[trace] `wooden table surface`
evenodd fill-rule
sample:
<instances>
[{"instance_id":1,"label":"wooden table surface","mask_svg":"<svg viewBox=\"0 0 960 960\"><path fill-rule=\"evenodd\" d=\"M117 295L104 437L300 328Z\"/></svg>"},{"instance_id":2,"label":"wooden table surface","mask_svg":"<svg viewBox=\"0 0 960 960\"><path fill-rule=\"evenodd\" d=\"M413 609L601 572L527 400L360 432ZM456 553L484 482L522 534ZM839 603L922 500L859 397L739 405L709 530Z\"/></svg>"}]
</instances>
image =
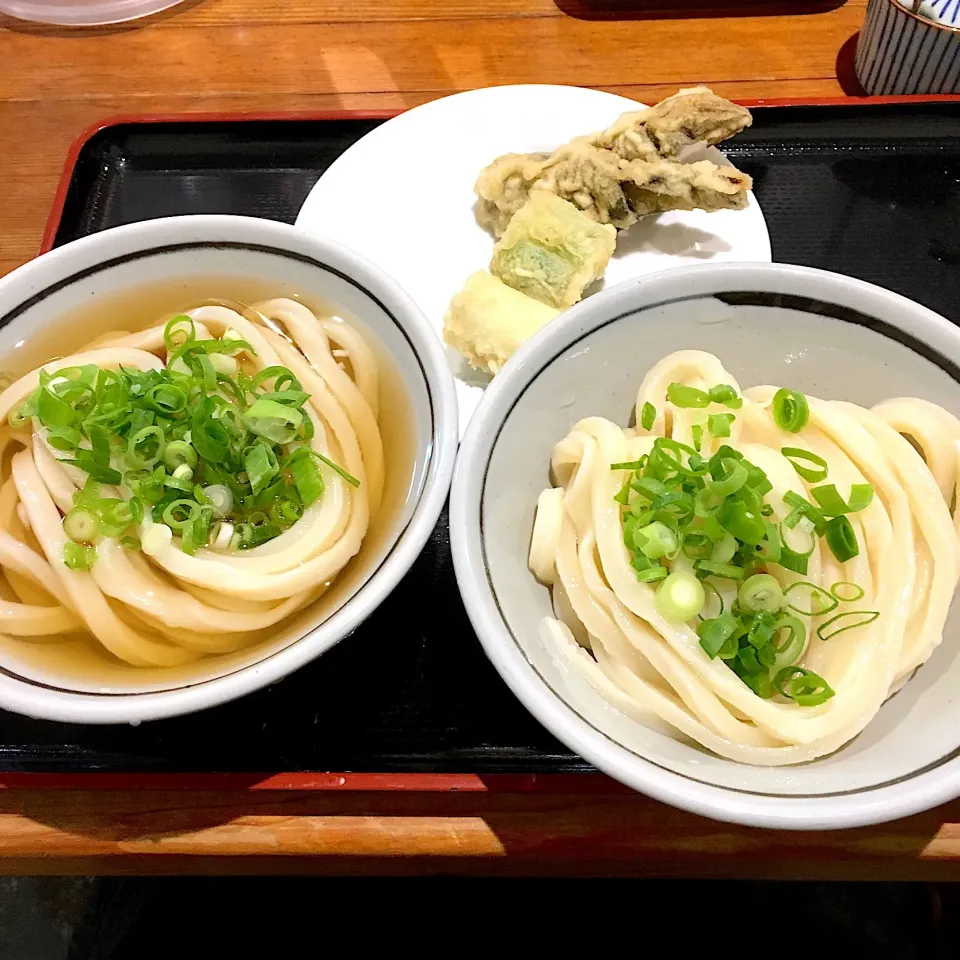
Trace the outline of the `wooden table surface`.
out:
<instances>
[{"instance_id":1,"label":"wooden table surface","mask_svg":"<svg viewBox=\"0 0 960 960\"><path fill-rule=\"evenodd\" d=\"M71 31L0 21L0 274L35 256L68 146L90 124L117 113L405 108L454 91L502 83L549 82L599 87L649 102L699 81L734 99L842 96L843 67L864 16L865 0L808 4L775 0L741 11L715 0L716 11L657 0L438 0L195 0L135 26ZM35 778L0 778L0 872L321 872L688 875L706 876L960 878L960 803L884 827L827 834L787 834L735 828L684 814L595 778L463 779L455 791L439 790L427 777L418 791L388 792L377 777L317 778L318 791L274 777L253 786L214 778L162 780L135 788L121 779L87 779L51 790ZM688 17L657 10L689 9Z\"/></svg>"}]
</instances>

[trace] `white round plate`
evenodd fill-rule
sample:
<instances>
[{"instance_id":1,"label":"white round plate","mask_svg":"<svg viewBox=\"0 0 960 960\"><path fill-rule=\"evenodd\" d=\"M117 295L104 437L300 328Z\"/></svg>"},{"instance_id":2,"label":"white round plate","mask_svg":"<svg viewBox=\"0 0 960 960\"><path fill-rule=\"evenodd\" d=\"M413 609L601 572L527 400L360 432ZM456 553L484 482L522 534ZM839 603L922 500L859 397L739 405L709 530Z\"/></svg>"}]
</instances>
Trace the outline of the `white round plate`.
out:
<instances>
[{"instance_id":1,"label":"white round plate","mask_svg":"<svg viewBox=\"0 0 960 960\"><path fill-rule=\"evenodd\" d=\"M544 85L522 85L478 89L436 100L410 110L374 129L341 155L320 178L303 205L296 225L348 245L391 275L418 304L440 337L447 304L474 271L487 267L495 240L473 218L474 186L481 169L503 153L552 150L576 136L604 128L623 112L643 106L624 97L586 88ZM606 272L606 286L683 264L724 261L771 261L771 248L763 214L753 194L745 210L670 212L637 224L621 240ZM447 349L457 384L461 437L489 379L471 370L455 351Z\"/></svg>"}]
</instances>

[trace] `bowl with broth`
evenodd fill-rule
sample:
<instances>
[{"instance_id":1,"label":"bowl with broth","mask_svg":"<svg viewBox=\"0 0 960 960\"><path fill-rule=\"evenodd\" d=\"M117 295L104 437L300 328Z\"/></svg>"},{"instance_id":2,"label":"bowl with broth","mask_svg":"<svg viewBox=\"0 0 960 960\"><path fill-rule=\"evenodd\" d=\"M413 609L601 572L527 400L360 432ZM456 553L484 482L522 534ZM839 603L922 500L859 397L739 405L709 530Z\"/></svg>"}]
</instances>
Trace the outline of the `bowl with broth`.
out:
<instances>
[{"instance_id":1,"label":"bowl with broth","mask_svg":"<svg viewBox=\"0 0 960 960\"><path fill-rule=\"evenodd\" d=\"M441 347L415 305L387 277L350 251L286 225L241 217L197 216L156 220L109 230L50 252L0 280L0 368L3 372L0 439L0 706L34 717L90 723L134 722L190 712L230 700L277 680L321 654L356 629L405 575L435 526L449 487L457 441L456 399Z\"/></svg>"}]
</instances>

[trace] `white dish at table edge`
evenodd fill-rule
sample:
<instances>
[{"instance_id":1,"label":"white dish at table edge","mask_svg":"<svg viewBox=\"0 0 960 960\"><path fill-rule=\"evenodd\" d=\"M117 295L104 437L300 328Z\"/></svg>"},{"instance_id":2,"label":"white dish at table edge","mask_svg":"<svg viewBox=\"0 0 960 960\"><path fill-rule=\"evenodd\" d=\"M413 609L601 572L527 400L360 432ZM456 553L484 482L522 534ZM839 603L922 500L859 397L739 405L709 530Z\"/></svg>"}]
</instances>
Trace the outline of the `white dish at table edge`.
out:
<instances>
[{"instance_id":1,"label":"white dish at table edge","mask_svg":"<svg viewBox=\"0 0 960 960\"><path fill-rule=\"evenodd\" d=\"M56 684L29 679L12 662L0 662L0 707L37 718L84 723L124 723L180 715L227 702L282 679L346 638L379 606L413 564L433 530L447 496L458 441L455 391L443 351L419 310L398 286L367 261L337 244L285 224L252 218L213 215L163 218L111 229L65 245L41 256L0 279L0 322L0 354L5 355L40 325L55 327L57 319L90 304L90 297L114 295L146 285L202 278L252 277L283 290L326 301L347 311L394 357L416 418L417 448L408 501L395 522L395 533L382 541L382 552L371 572L330 616L309 623L300 639L267 640L252 649L243 666L229 671L216 665L225 655L209 658L209 674L180 686L132 693L99 694L58 688Z\"/></svg>"},{"instance_id":2,"label":"white dish at table edge","mask_svg":"<svg viewBox=\"0 0 960 960\"><path fill-rule=\"evenodd\" d=\"M386 271L412 296L441 340L446 307L471 274L488 266L495 240L473 218L474 186L481 169L503 153L550 151L575 137L605 127L623 112L642 108L642 103L591 88L548 85L512 85L471 90L419 105L380 125L343 152L322 175L303 204L296 225L344 243ZM712 261L771 261L770 240L761 208L751 191L745 210L675 211L647 218L622 235L603 281L606 287L675 266ZM471 369L452 348L446 348L456 382L462 436L490 378ZM424 193L430 200L421 210L417 202Z\"/></svg>"},{"instance_id":3,"label":"white dish at table edge","mask_svg":"<svg viewBox=\"0 0 960 960\"><path fill-rule=\"evenodd\" d=\"M857 280L807 268L773 264L722 264L670 271L616 288L571 309L526 343L497 376L485 394L461 445L451 494L450 525L455 571L467 611L489 659L526 708L563 743L606 773L637 790L691 812L746 825L788 829L828 829L874 824L923 811L960 795L960 714L952 695L960 666L957 606L945 626L943 644L897 695L891 697L862 734L835 754L798 767L762 768L733 764L628 720L567 669L536 635L537 616L551 615L547 592L525 568L536 496L547 481L550 448L580 416L600 415L624 424L644 372L668 351L659 340L644 350L643 321L635 312L687 306L688 300L731 291L763 291L825 301L879 320L954 364L960 363L960 330L944 318L898 295ZM910 394L898 388L907 380L917 384L917 397L929 392L918 377L934 364L900 340L870 328L815 315L822 329L839 328L826 347L812 343L814 359L824 361L828 350L836 350L840 372L859 349L864 371L870 399L844 393L847 384L835 379L834 396L872 403L884 397ZM817 366L788 351L793 309L784 309L783 323L767 337L766 360L781 354L781 363L800 362L795 376L808 379ZM672 322L656 332L648 325L647 340L687 337L680 346L715 352L735 376L740 374L738 356L696 341L689 332L675 334ZM739 789L706 781L711 764L727 764L734 774L746 771ZM822 780L835 786L873 773L878 782L847 790L824 787L810 795L796 785ZM913 736L923 726L936 737L937 763L925 764L912 756L927 747ZM643 756L614 739L628 725L645 733L634 741L655 746ZM941 367L935 368L948 385L954 413L960 412L960 384ZM884 781L885 749L910 774ZM669 754L657 745L657 736L683 756L673 769L661 759ZM727 335L714 315L697 320L718 339ZM790 789L770 790L748 784L790 784L791 771L803 771ZM889 340L889 352L871 356L873 337ZM743 383L779 383L775 369L768 380L755 378L752 368ZM917 359L901 368L886 362L905 353ZM502 433L506 437L498 466L493 458ZM743 333L736 346L750 353ZM621 337L602 333L621 325ZM635 355L623 343L635 337ZM532 388L542 376L543 396ZM603 410L597 402L616 392ZM802 382L789 385L815 392Z\"/></svg>"}]
</instances>

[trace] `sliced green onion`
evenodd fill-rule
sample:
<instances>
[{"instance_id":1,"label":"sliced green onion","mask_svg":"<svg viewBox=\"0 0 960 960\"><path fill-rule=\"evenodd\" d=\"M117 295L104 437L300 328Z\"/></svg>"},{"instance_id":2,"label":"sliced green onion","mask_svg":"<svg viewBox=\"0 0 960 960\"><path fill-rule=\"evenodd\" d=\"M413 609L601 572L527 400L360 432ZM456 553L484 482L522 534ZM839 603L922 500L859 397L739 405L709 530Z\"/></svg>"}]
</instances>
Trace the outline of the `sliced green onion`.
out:
<instances>
[{"instance_id":1,"label":"sliced green onion","mask_svg":"<svg viewBox=\"0 0 960 960\"><path fill-rule=\"evenodd\" d=\"M777 527L769 520L764 521L766 531L764 539L756 548L757 552L757 558L767 563L779 563L783 552L783 544Z\"/></svg>"},{"instance_id":2,"label":"sliced green onion","mask_svg":"<svg viewBox=\"0 0 960 960\"><path fill-rule=\"evenodd\" d=\"M703 587L697 578L687 573L678 571L669 574L660 585L655 596L655 606L662 617L670 623L679 623L689 621L699 614L706 601L706 595Z\"/></svg>"},{"instance_id":3,"label":"sliced green onion","mask_svg":"<svg viewBox=\"0 0 960 960\"><path fill-rule=\"evenodd\" d=\"M634 531L634 541L637 548L648 558L654 560L666 557L670 558L676 555L679 549L678 539L675 533L661 521L655 521Z\"/></svg>"},{"instance_id":4,"label":"sliced green onion","mask_svg":"<svg viewBox=\"0 0 960 960\"><path fill-rule=\"evenodd\" d=\"M686 534L683 540L682 551L684 555L691 559L705 559L710 558L714 548L712 543L709 538L703 533L694 532Z\"/></svg>"},{"instance_id":5,"label":"sliced green onion","mask_svg":"<svg viewBox=\"0 0 960 960\"><path fill-rule=\"evenodd\" d=\"M731 409L741 409L743 401L732 386L725 384L719 384L711 388L709 392L709 397L711 401L726 406Z\"/></svg>"},{"instance_id":6,"label":"sliced green onion","mask_svg":"<svg viewBox=\"0 0 960 960\"><path fill-rule=\"evenodd\" d=\"M276 365L266 367L253 377L251 383L251 390L255 390L270 380L274 381L273 388L276 393L284 389L301 390L301 384L289 368L283 366Z\"/></svg>"},{"instance_id":7,"label":"sliced green onion","mask_svg":"<svg viewBox=\"0 0 960 960\"><path fill-rule=\"evenodd\" d=\"M163 522L173 530L181 530L196 521L200 514L201 506L194 501L185 499L180 499L172 502L165 507L162 513Z\"/></svg>"},{"instance_id":8,"label":"sliced green onion","mask_svg":"<svg viewBox=\"0 0 960 960\"><path fill-rule=\"evenodd\" d=\"M826 525L825 538L827 543L837 560L842 563L856 557L859 553L859 546L855 532L846 516L837 516L828 521Z\"/></svg>"},{"instance_id":9,"label":"sliced green onion","mask_svg":"<svg viewBox=\"0 0 960 960\"><path fill-rule=\"evenodd\" d=\"M694 569L699 576L717 576L725 579L740 580L744 578L744 572L743 568L730 564L717 562L710 560L697 560L694 565Z\"/></svg>"},{"instance_id":10,"label":"sliced green onion","mask_svg":"<svg viewBox=\"0 0 960 960\"><path fill-rule=\"evenodd\" d=\"M748 675L767 675L767 669L765 665L760 662L756 649L750 646L746 646L739 650L737 658L738 663L742 671ZM747 679L741 673L741 679Z\"/></svg>"},{"instance_id":11,"label":"sliced green onion","mask_svg":"<svg viewBox=\"0 0 960 960\"><path fill-rule=\"evenodd\" d=\"M264 443L257 443L248 448L245 452L243 458L243 464L254 494L260 493L268 484L279 472L279 465L271 448Z\"/></svg>"},{"instance_id":12,"label":"sliced green onion","mask_svg":"<svg viewBox=\"0 0 960 960\"><path fill-rule=\"evenodd\" d=\"M198 465L198 454L191 444L183 440L173 440L164 448L162 457L165 464L171 471L183 465L193 469Z\"/></svg>"},{"instance_id":13,"label":"sliced green onion","mask_svg":"<svg viewBox=\"0 0 960 960\"><path fill-rule=\"evenodd\" d=\"M817 617L829 612L838 607L838 600L827 591L810 581L798 581L789 585L784 592L787 599L787 607L804 616Z\"/></svg>"},{"instance_id":14,"label":"sliced green onion","mask_svg":"<svg viewBox=\"0 0 960 960\"><path fill-rule=\"evenodd\" d=\"M206 500L212 508L213 516L219 519L223 519L230 515L233 509L234 503L233 492L224 484L213 484L203 488L203 494Z\"/></svg>"},{"instance_id":15,"label":"sliced green onion","mask_svg":"<svg viewBox=\"0 0 960 960\"><path fill-rule=\"evenodd\" d=\"M250 431L275 443L287 443L294 439L298 428L303 420L303 414L299 411L276 401L261 398L254 402L244 415L244 422Z\"/></svg>"},{"instance_id":16,"label":"sliced green onion","mask_svg":"<svg viewBox=\"0 0 960 960\"><path fill-rule=\"evenodd\" d=\"M208 406L204 403L193 417L190 431L192 444L201 458L216 464L222 463L228 454L230 438L223 424L209 416L213 405Z\"/></svg>"},{"instance_id":17,"label":"sliced green onion","mask_svg":"<svg viewBox=\"0 0 960 960\"><path fill-rule=\"evenodd\" d=\"M811 488L811 494L817 501L826 517L834 517L863 510L873 501L874 490L871 484L851 484L851 493L848 501L844 501L833 483Z\"/></svg>"},{"instance_id":18,"label":"sliced green onion","mask_svg":"<svg viewBox=\"0 0 960 960\"><path fill-rule=\"evenodd\" d=\"M686 476L695 476L696 472L682 461L682 456L696 455L697 451L692 447L669 438L657 438L654 442L653 448L649 459L656 458L662 466Z\"/></svg>"},{"instance_id":19,"label":"sliced green onion","mask_svg":"<svg viewBox=\"0 0 960 960\"><path fill-rule=\"evenodd\" d=\"M92 546L71 541L67 541L64 545L64 563L71 570L80 572L89 571L96 561L97 556L96 549Z\"/></svg>"},{"instance_id":20,"label":"sliced green onion","mask_svg":"<svg viewBox=\"0 0 960 960\"><path fill-rule=\"evenodd\" d=\"M656 408L650 402L644 402L641 411L640 421L643 429L648 431L652 428L657 416Z\"/></svg>"},{"instance_id":21,"label":"sliced green onion","mask_svg":"<svg viewBox=\"0 0 960 960\"><path fill-rule=\"evenodd\" d=\"M805 517L813 523L818 535L822 535L825 529L826 519L820 510L796 492L791 490L786 492L783 496L784 503L792 508L791 514L784 520L784 524L790 529L794 528L801 518Z\"/></svg>"},{"instance_id":22,"label":"sliced green onion","mask_svg":"<svg viewBox=\"0 0 960 960\"><path fill-rule=\"evenodd\" d=\"M756 649L760 650L768 645L774 634L777 618L774 613L767 611L759 611L749 616L746 621L748 643ZM772 662L765 665L772 666Z\"/></svg>"},{"instance_id":23,"label":"sliced green onion","mask_svg":"<svg viewBox=\"0 0 960 960\"><path fill-rule=\"evenodd\" d=\"M711 414L708 418L708 429L711 435L715 438L726 438L730 436L731 432L731 425L735 418L734 414L725 413L720 414Z\"/></svg>"},{"instance_id":24,"label":"sliced green onion","mask_svg":"<svg viewBox=\"0 0 960 960\"><path fill-rule=\"evenodd\" d=\"M289 526L299 520L303 512L303 508L299 503L292 499L283 499L275 502L269 507L269 513L272 520L282 526Z\"/></svg>"},{"instance_id":25,"label":"sliced green onion","mask_svg":"<svg viewBox=\"0 0 960 960\"><path fill-rule=\"evenodd\" d=\"M159 413L170 416L183 412L187 408L188 399L186 393L178 386L166 382L152 387L147 391L144 397L145 402L154 410Z\"/></svg>"},{"instance_id":26,"label":"sliced green onion","mask_svg":"<svg viewBox=\"0 0 960 960\"><path fill-rule=\"evenodd\" d=\"M721 462L724 472L723 476L708 483L705 488L710 494L723 497L731 495L746 485L748 478L748 470L742 462L731 459L726 459Z\"/></svg>"},{"instance_id":27,"label":"sliced green onion","mask_svg":"<svg viewBox=\"0 0 960 960\"><path fill-rule=\"evenodd\" d=\"M192 477L188 477L184 478L173 475L168 475L163 477L163 486L166 488L188 494L192 493L193 485L191 482Z\"/></svg>"},{"instance_id":28,"label":"sliced green onion","mask_svg":"<svg viewBox=\"0 0 960 960\"><path fill-rule=\"evenodd\" d=\"M863 598L865 594L864 588L856 583L848 581L838 581L831 586L830 593L838 602L854 602Z\"/></svg>"},{"instance_id":29,"label":"sliced green onion","mask_svg":"<svg viewBox=\"0 0 960 960\"><path fill-rule=\"evenodd\" d=\"M63 518L63 527L64 531L70 539L76 542L92 543L100 529L100 519L94 512L83 508L77 507L68 512Z\"/></svg>"},{"instance_id":30,"label":"sliced green onion","mask_svg":"<svg viewBox=\"0 0 960 960\"><path fill-rule=\"evenodd\" d=\"M706 408L710 402L710 396L706 392L677 382L668 385L666 399L678 408Z\"/></svg>"},{"instance_id":31,"label":"sliced green onion","mask_svg":"<svg viewBox=\"0 0 960 960\"><path fill-rule=\"evenodd\" d=\"M870 611L848 611L839 613L818 627L817 636L823 641L828 640L845 631L866 625L876 620L880 616L879 611L874 610Z\"/></svg>"},{"instance_id":32,"label":"sliced green onion","mask_svg":"<svg viewBox=\"0 0 960 960\"><path fill-rule=\"evenodd\" d=\"M709 559L718 563L725 564L730 562L734 557L738 549L738 541L730 534L724 530L722 539L717 543L715 543Z\"/></svg>"},{"instance_id":33,"label":"sliced green onion","mask_svg":"<svg viewBox=\"0 0 960 960\"><path fill-rule=\"evenodd\" d=\"M311 457L302 457L292 462L289 467L290 472L299 495L304 507L309 507L324 494L325 484L319 470Z\"/></svg>"},{"instance_id":34,"label":"sliced green onion","mask_svg":"<svg viewBox=\"0 0 960 960\"><path fill-rule=\"evenodd\" d=\"M713 519L723 504L725 499L723 495L715 493L709 485L698 491L694 499L694 512L696 516L704 520Z\"/></svg>"},{"instance_id":35,"label":"sliced green onion","mask_svg":"<svg viewBox=\"0 0 960 960\"><path fill-rule=\"evenodd\" d=\"M818 455L802 448L792 447L782 447L781 454L788 459L798 474L806 481L816 483L826 479L828 472L828 465L826 460ZM813 464L812 468L803 464Z\"/></svg>"},{"instance_id":36,"label":"sliced green onion","mask_svg":"<svg viewBox=\"0 0 960 960\"><path fill-rule=\"evenodd\" d=\"M766 673L759 673L757 674L746 674L741 677L744 683L758 696L764 699L770 699L775 695L776 691L770 678Z\"/></svg>"},{"instance_id":37,"label":"sliced green onion","mask_svg":"<svg viewBox=\"0 0 960 960\"><path fill-rule=\"evenodd\" d=\"M644 583L650 583L664 579L669 575L669 570L665 567L658 565L653 565L645 569L637 570L636 575L639 582Z\"/></svg>"},{"instance_id":38,"label":"sliced green onion","mask_svg":"<svg viewBox=\"0 0 960 960\"><path fill-rule=\"evenodd\" d=\"M741 585L738 591L738 601L742 609L755 612L766 612L775 613L783 608L785 600L784 593L779 583L771 574L756 574L745 580Z\"/></svg>"},{"instance_id":39,"label":"sliced green onion","mask_svg":"<svg viewBox=\"0 0 960 960\"><path fill-rule=\"evenodd\" d=\"M763 518L751 510L749 506L742 501L727 500L721 508L717 517L721 525L736 538L744 543L755 546L762 542L766 533L766 528Z\"/></svg>"},{"instance_id":40,"label":"sliced green onion","mask_svg":"<svg viewBox=\"0 0 960 960\"><path fill-rule=\"evenodd\" d=\"M79 420L80 416L71 404L64 401L48 389L40 389L37 405L37 415L44 427L59 427L68 426Z\"/></svg>"},{"instance_id":41,"label":"sliced green onion","mask_svg":"<svg viewBox=\"0 0 960 960\"><path fill-rule=\"evenodd\" d=\"M701 450L703 429L701 425L697 424L691 425L691 436L694 448L698 452Z\"/></svg>"},{"instance_id":42,"label":"sliced green onion","mask_svg":"<svg viewBox=\"0 0 960 960\"><path fill-rule=\"evenodd\" d=\"M143 548L141 542L138 538L130 536L125 536L121 538L120 542L123 547L127 549L139 551Z\"/></svg>"},{"instance_id":43,"label":"sliced green onion","mask_svg":"<svg viewBox=\"0 0 960 960\"><path fill-rule=\"evenodd\" d=\"M134 521L134 508L125 501L118 499L106 499L98 502L97 506L101 524L101 533L108 537L119 537Z\"/></svg>"},{"instance_id":44,"label":"sliced green onion","mask_svg":"<svg viewBox=\"0 0 960 960\"><path fill-rule=\"evenodd\" d=\"M629 470L634 471L642 469L647 458L643 457L634 461L619 462L611 464L610 469L613 470Z\"/></svg>"},{"instance_id":45,"label":"sliced green onion","mask_svg":"<svg viewBox=\"0 0 960 960\"><path fill-rule=\"evenodd\" d=\"M68 452L76 450L82 440L82 435L79 430L69 426L48 429L47 434L47 442L55 449Z\"/></svg>"},{"instance_id":46,"label":"sliced green onion","mask_svg":"<svg viewBox=\"0 0 960 960\"><path fill-rule=\"evenodd\" d=\"M788 432L796 433L802 430L809 420L809 409L806 397L802 393L781 388L774 395L772 405L773 417L778 427Z\"/></svg>"},{"instance_id":47,"label":"sliced green onion","mask_svg":"<svg viewBox=\"0 0 960 960\"><path fill-rule=\"evenodd\" d=\"M342 467L316 451L309 450L310 454L318 459L335 472L348 483L353 486L358 488L360 485L360 480L352 475Z\"/></svg>"},{"instance_id":48,"label":"sliced green onion","mask_svg":"<svg viewBox=\"0 0 960 960\"><path fill-rule=\"evenodd\" d=\"M803 623L795 617L790 615L781 615L774 626L774 639L771 646L775 655L775 661L772 666L781 669L796 662L802 653L806 642L806 631Z\"/></svg>"},{"instance_id":49,"label":"sliced green onion","mask_svg":"<svg viewBox=\"0 0 960 960\"><path fill-rule=\"evenodd\" d=\"M727 640L734 636L740 625L736 618L729 613L722 612L718 617L702 621L697 627L697 631L701 646L711 659L716 658Z\"/></svg>"},{"instance_id":50,"label":"sliced green onion","mask_svg":"<svg viewBox=\"0 0 960 960\"><path fill-rule=\"evenodd\" d=\"M774 685L780 694L795 701L799 706L816 706L833 697L836 693L823 678L814 672L798 666L789 666L778 672L774 679Z\"/></svg>"},{"instance_id":51,"label":"sliced green onion","mask_svg":"<svg viewBox=\"0 0 960 960\"><path fill-rule=\"evenodd\" d=\"M169 352L174 352L185 344L196 340L196 328L193 320L188 315L182 314L173 317L165 326L163 334L164 344Z\"/></svg>"}]
</instances>

